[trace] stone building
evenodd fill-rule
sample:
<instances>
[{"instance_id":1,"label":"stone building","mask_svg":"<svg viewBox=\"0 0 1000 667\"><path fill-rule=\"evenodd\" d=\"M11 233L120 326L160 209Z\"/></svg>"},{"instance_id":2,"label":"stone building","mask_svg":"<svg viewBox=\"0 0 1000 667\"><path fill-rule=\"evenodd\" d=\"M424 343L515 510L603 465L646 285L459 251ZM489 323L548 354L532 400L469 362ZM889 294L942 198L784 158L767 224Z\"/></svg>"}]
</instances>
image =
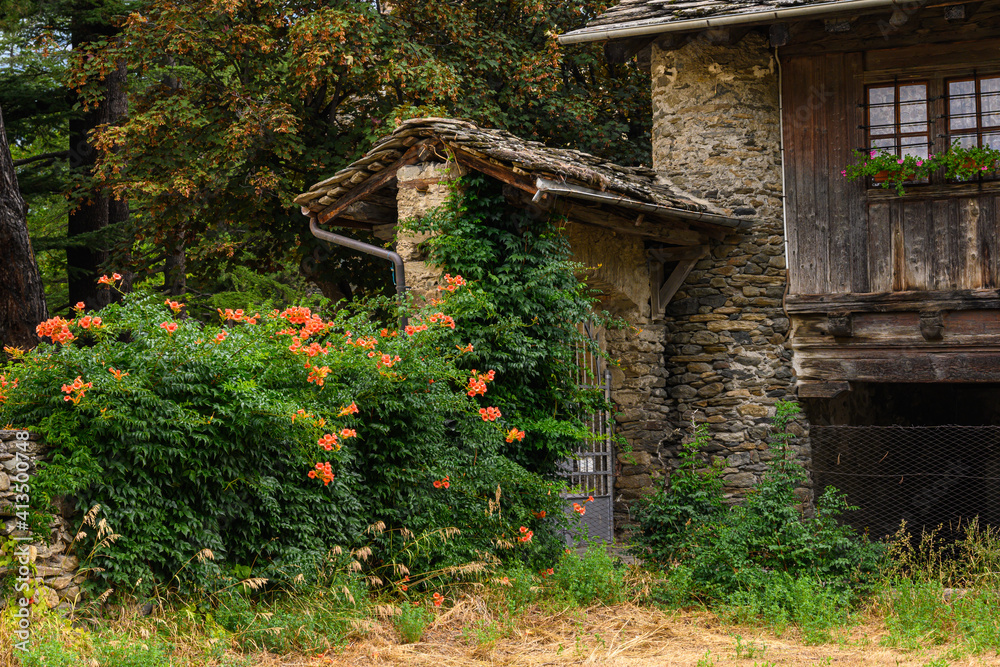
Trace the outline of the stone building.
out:
<instances>
[{"instance_id":1,"label":"stone building","mask_svg":"<svg viewBox=\"0 0 1000 667\"><path fill-rule=\"evenodd\" d=\"M582 28L559 37L564 44L601 41L610 60L637 58L651 69L653 107L652 170L623 168L574 151L561 151L458 121L431 118L408 122L359 161L296 199L316 225L360 227L391 240L395 221L441 201L440 180L472 168L508 184L512 200L526 206L555 207L571 219L566 231L578 260L593 268L588 280L603 291L604 305L637 328L603 333L603 345L620 364L610 370L616 429L632 450L616 459L613 495L615 525L627 526L629 503L663 481L693 421L709 425L709 453L722 462L727 494L735 500L755 484L765 469L775 403L797 399L805 417L793 427L798 453L810 468L813 490L836 484L863 510L849 519L878 537L892 531L904 517L913 527L978 517L1000 524L1000 184L994 164L974 178L947 178L944 168L910 180L902 196L873 179L849 179L841 175L862 148L923 160L952 146L1000 146L1000 0L901 4L886 0L680 0L625 0ZM396 245L424 289L435 276L421 267L417 239L400 238Z\"/></svg>"},{"instance_id":2,"label":"stone building","mask_svg":"<svg viewBox=\"0 0 1000 667\"><path fill-rule=\"evenodd\" d=\"M609 59L641 58L653 76L653 168L688 191L758 220L749 231L732 234L698 264L667 309L665 343L670 427L698 408L716 422L715 442L730 451L729 485L746 485L758 472L760 426L773 400L795 394L806 409L809 436L805 451L817 491L829 483L847 491L850 502L863 507L850 520L880 537L906 519L912 527L979 518L1000 524L1000 264L1000 183L995 156L980 157L954 149L1000 148L1000 3L787 0L693 1L625 0L580 29L560 36L562 44L602 41ZM977 172L959 177L947 166L908 173L903 194L886 187L893 170L937 164L947 155ZM868 178L848 179L844 170L878 155L886 152L888 168Z\"/></svg>"},{"instance_id":3,"label":"stone building","mask_svg":"<svg viewBox=\"0 0 1000 667\"><path fill-rule=\"evenodd\" d=\"M786 386L791 372L778 370L781 348L765 340L761 346L751 341L785 326L756 305L751 311L732 306L717 280L734 273L727 260L714 257L711 248L733 248L756 235L762 222L690 195L651 168L618 166L582 152L548 147L503 132L452 119L429 118L408 120L356 162L296 198L316 230L320 225L368 230L376 240L393 240L404 265L407 287L419 294L432 292L440 272L425 265L416 236L396 231L396 222L418 216L445 202L452 179L471 169L503 182L508 203L546 214L556 210L568 219L564 230L576 259L587 268L587 283L599 290L603 308L635 325L627 329L593 332L617 364L608 369L611 396L616 406L616 432L626 437L631 449L615 458L608 438L569 464L572 482L596 499L586 514L592 533L610 538L615 524L620 528L628 522L628 504L662 478L663 463L688 429L685 423L698 408L719 428L732 429L734 423L757 425L776 398L765 394L771 381L759 382L757 374L739 370L745 365L773 367ZM733 463L746 461L726 472L733 487L750 486L756 458L732 432L719 433L720 442L733 447ZM781 280L780 269L768 266L772 257L757 258L774 233L768 230L759 242L765 244L746 257L739 271L760 265L752 285ZM665 305L676 299L685 321L664 317ZM775 307L780 315L780 298L772 298ZM732 413L737 421L718 419Z\"/></svg>"}]
</instances>

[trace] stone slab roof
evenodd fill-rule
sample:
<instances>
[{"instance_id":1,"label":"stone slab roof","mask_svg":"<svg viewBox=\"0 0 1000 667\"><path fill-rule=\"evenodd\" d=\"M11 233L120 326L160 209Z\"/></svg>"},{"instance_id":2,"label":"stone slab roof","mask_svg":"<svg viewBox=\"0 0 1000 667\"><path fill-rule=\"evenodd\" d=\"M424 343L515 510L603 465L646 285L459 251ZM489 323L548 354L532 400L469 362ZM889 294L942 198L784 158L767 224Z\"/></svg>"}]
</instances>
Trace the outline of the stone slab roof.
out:
<instances>
[{"instance_id":1,"label":"stone slab roof","mask_svg":"<svg viewBox=\"0 0 1000 667\"><path fill-rule=\"evenodd\" d=\"M542 179L582 187L624 199L682 211L726 216L727 212L681 190L649 167L625 167L581 151L550 147L539 142L525 140L503 130L483 128L467 121L444 118L419 118L405 121L391 134L378 141L363 157L296 197L293 201L305 209L320 214L331 209L356 189L388 180L377 177L380 172L400 162L411 148L422 142L430 144L443 162L449 151L459 153L468 160L479 160L481 166L493 167L523 181Z\"/></svg>"},{"instance_id":2,"label":"stone slab roof","mask_svg":"<svg viewBox=\"0 0 1000 667\"><path fill-rule=\"evenodd\" d=\"M748 25L778 22L798 18L831 16L840 13L870 11L877 6L892 6L896 0L624 0L590 21L585 27L559 35L559 42L566 43L600 41L628 36L649 35L671 31L692 31L725 25Z\"/></svg>"},{"instance_id":3,"label":"stone slab roof","mask_svg":"<svg viewBox=\"0 0 1000 667\"><path fill-rule=\"evenodd\" d=\"M622 24L653 19L657 19L661 22L677 21L723 15L752 14L788 7L815 4L836 4L836 0L767 0L680 0L673 2L666 0L624 0L587 24L587 27Z\"/></svg>"}]
</instances>

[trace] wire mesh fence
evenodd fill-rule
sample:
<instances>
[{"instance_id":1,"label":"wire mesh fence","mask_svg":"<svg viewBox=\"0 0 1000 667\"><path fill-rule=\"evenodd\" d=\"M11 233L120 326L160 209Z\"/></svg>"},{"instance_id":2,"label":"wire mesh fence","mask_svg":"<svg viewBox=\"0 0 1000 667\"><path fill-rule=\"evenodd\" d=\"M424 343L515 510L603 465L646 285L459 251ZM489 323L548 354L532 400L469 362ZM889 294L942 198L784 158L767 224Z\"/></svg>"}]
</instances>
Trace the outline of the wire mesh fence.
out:
<instances>
[{"instance_id":1,"label":"wire mesh fence","mask_svg":"<svg viewBox=\"0 0 1000 667\"><path fill-rule=\"evenodd\" d=\"M904 519L911 534L941 527L940 536L946 539L959 539L962 535L961 526L978 516L980 524L1000 526L1000 426L811 426L810 433L812 448L811 470L817 495L830 485L846 493L848 503L859 508L844 515L845 522L877 539L894 533Z\"/></svg>"}]
</instances>

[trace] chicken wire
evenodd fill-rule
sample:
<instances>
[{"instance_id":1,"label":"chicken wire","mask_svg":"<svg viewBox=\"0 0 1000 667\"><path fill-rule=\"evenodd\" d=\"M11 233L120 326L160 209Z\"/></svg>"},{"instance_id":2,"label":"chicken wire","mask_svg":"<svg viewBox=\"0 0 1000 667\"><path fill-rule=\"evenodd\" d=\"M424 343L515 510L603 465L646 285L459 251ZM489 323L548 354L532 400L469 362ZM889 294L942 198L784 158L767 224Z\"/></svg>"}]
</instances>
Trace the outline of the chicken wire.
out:
<instances>
[{"instance_id":1,"label":"chicken wire","mask_svg":"<svg viewBox=\"0 0 1000 667\"><path fill-rule=\"evenodd\" d=\"M961 539L963 526L977 516L981 525L1000 526L1000 426L943 426L811 426L810 431L812 450L811 471L817 496L830 485L845 493L849 504L859 508L844 514L843 520L874 539L880 539L896 532L904 519L911 534L941 528L941 536L947 539Z\"/></svg>"}]
</instances>

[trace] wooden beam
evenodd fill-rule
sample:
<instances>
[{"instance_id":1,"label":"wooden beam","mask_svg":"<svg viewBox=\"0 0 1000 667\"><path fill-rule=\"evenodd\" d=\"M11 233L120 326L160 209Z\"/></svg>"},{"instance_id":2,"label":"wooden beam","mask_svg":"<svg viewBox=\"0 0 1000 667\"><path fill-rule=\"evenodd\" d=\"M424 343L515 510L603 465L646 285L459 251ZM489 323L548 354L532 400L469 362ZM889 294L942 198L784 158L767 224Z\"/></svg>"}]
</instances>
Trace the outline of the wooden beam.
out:
<instances>
[{"instance_id":1,"label":"wooden beam","mask_svg":"<svg viewBox=\"0 0 1000 667\"><path fill-rule=\"evenodd\" d=\"M397 216L396 208L377 205L369 201L359 201L350 205L341 213L339 217L363 223L372 224L386 224L395 223Z\"/></svg>"},{"instance_id":2,"label":"wooden beam","mask_svg":"<svg viewBox=\"0 0 1000 667\"><path fill-rule=\"evenodd\" d=\"M610 64L624 64L630 60L655 40L656 36L649 36L610 41L605 43L604 48L605 57Z\"/></svg>"},{"instance_id":3,"label":"wooden beam","mask_svg":"<svg viewBox=\"0 0 1000 667\"><path fill-rule=\"evenodd\" d=\"M966 19L966 8L964 4L946 6L944 9L944 16L946 21L950 23L963 23Z\"/></svg>"},{"instance_id":4,"label":"wooden beam","mask_svg":"<svg viewBox=\"0 0 1000 667\"><path fill-rule=\"evenodd\" d=\"M719 45L735 45L756 26L727 26L706 29L702 32L697 34L694 38L708 44Z\"/></svg>"},{"instance_id":5,"label":"wooden beam","mask_svg":"<svg viewBox=\"0 0 1000 667\"><path fill-rule=\"evenodd\" d=\"M915 13L919 5L915 5L911 11L908 11L898 6L894 9L889 19L889 25L894 29L900 28L908 22L912 14Z\"/></svg>"},{"instance_id":6,"label":"wooden beam","mask_svg":"<svg viewBox=\"0 0 1000 667\"><path fill-rule=\"evenodd\" d=\"M868 55L881 44L890 45L884 39L891 35L893 48L915 46L919 56L909 59L902 67L926 66L930 68L942 65L933 55L922 56L919 50L931 46L951 46L952 50L962 51L962 47L971 49L978 48L977 41L994 38L1000 33L1000 8L994 3L983 3L976 14L971 14L977 3L966 2L965 22L961 24L961 36L955 33L956 24L947 23L942 8L949 3L933 1L925 4L916 2L899 2L900 6L911 12L909 21L899 28L890 25L890 11L859 16L850 32L842 33L827 33L821 21L798 21L790 24L791 35L789 43L783 47L786 57L860 51L865 51L865 70L882 69L869 66ZM976 55L963 53L962 64L978 62ZM911 13L921 4L920 14Z\"/></svg>"},{"instance_id":7,"label":"wooden beam","mask_svg":"<svg viewBox=\"0 0 1000 667\"><path fill-rule=\"evenodd\" d=\"M700 258L683 260L678 263L667 280L659 290L658 295L660 303L664 309L669 303Z\"/></svg>"},{"instance_id":8,"label":"wooden beam","mask_svg":"<svg viewBox=\"0 0 1000 667\"><path fill-rule=\"evenodd\" d=\"M555 204L555 210L574 221L599 227L627 235L637 236L666 244L690 246L706 244L709 237L702 232L689 229L686 225L665 223L666 222L644 218L637 227L635 219L612 213L601 208L571 202L564 198L558 198Z\"/></svg>"},{"instance_id":9,"label":"wooden beam","mask_svg":"<svg viewBox=\"0 0 1000 667\"><path fill-rule=\"evenodd\" d=\"M769 28L769 36L770 46L773 48L784 46L788 44L790 40L790 33L788 23L778 23L776 24L772 24Z\"/></svg>"},{"instance_id":10,"label":"wooden beam","mask_svg":"<svg viewBox=\"0 0 1000 667\"><path fill-rule=\"evenodd\" d=\"M658 219L650 219L648 214L634 218L623 215L607 210L600 205L586 205L568 198L558 197L542 190L540 201L536 202L517 186L506 184L504 188L504 196L509 203L528 209L536 208L545 211L552 210L567 217L571 222L597 227L626 235L636 236L660 243L679 246L698 246L706 244L710 236L686 224L675 221L664 222Z\"/></svg>"},{"instance_id":11,"label":"wooden beam","mask_svg":"<svg viewBox=\"0 0 1000 667\"><path fill-rule=\"evenodd\" d=\"M794 350L810 350L835 356L838 350L867 348L890 349L911 348L929 350L939 349L954 350L969 348L994 347L1000 350L1000 310L959 310L940 313L940 319L934 315L914 311L887 313L852 313L851 336L838 339L831 336L827 317L821 314L791 314L791 343Z\"/></svg>"},{"instance_id":12,"label":"wooden beam","mask_svg":"<svg viewBox=\"0 0 1000 667\"><path fill-rule=\"evenodd\" d=\"M833 398L843 392L852 390L849 382L845 381L806 381L804 382L799 382L797 386L799 398Z\"/></svg>"},{"instance_id":13,"label":"wooden beam","mask_svg":"<svg viewBox=\"0 0 1000 667\"><path fill-rule=\"evenodd\" d=\"M948 350L908 349L838 349L834 355L818 354L814 352L795 351L794 362L797 373L803 382L812 380L889 383L946 383L951 382L974 383L995 383L1000 381L1000 352L997 348Z\"/></svg>"},{"instance_id":14,"label":"wooden beam","mask_svg":"<svg viewBox=\"0 0 1000 667\"><path fill-rule=\"evenodd\" d=\"M697 246L687 246L663 248L656 248L647 250L647 254L658 262L663 263L694 259L699 259L705 255L709 249L707 245L699 245Z\"/></svg>"},{"instance_id":15,"label":"wooden beam","mask_svg":"<svg viewBox=\"0 0 1000 667\"><path fill-rule=\"evenodd\" d=\"M827 33L843 33L850 32L856 19L852 18L829 18L824 20L823 18L824 28Z\"/></svg>"},{"instance_id":16,"label":"wooden beam","mask_svg":"<svg viewBox=\"0 0 1000 667\"><path fill-rule=\"evenodd\" d=\"M668 304L661 304L659 298L660 287L664 281L664 267L663 263L654 261L650 263L650 293L651 319L655 321L662 320L665 314L665 309Z\"/></svg>"},{"instance_id":17,"label":"wooden beam","mask_svg":"<svg viewBox=\"0 0 1000 667\"><path fill-rule=\"evenodd\" d=\"M934 310L945 311L979 309L995 310L1000 308L1000 290L995 289L907 291L870 293L856 293L813 295L787 295L785 305L788 313L827 313L833 311L866 312L894 312Z\"/></svg>"},{"instance_id":18,"label":"wooden beam","mask_svg":"<svg viewBox=\"0 0 1000 667\"><path fill-rule=\"evenodd\" d=\"M318 213L317 220L318 224L325 224L342 213L350 206L395 180L396 173L400 167L420 162L433 154L432 141L423 141L412 146L395 162L374 174L357 187Z\"/></svg>"},{"instance_id":19,"label":"wooden beam","mask_svg":"<svg viewBox=\"0 0 1000 667\"><path fill-rule=\"evenodd\" d=\"M919 320L919 326L922 337L927 341L942 340L945 326L942 312L937 310L928 310L920 313Z\"/></svg>"},{"instance_id":20,"label":"wooden beam","mask_svg":"<svg viewBox=\"0 0 1000 667\"><path fill-rule=\"evenodd\" d=\"M708 245L689 249L697 252L689 252L686 258L679 260L664 282L664 262L653 259L650 272L651 302L651 318L656 319L662 319L666 308L699 260L708 252Z\"/></svg>"},{"instance_id":21,"label":"wooden beam","mask_svg":"<svg viewBox=\"0 0 1000 667\"><path fill-rule=\"evenodd\" d=\"M851 312L832 312L828 314L826 325L826 332L832 336L842 338L848 338L853 336L853 316Z\"/></svg>"},{"instance_id":22,"label":"wooden beam","mask_svg":"<svg viewBox=\"0 0 1000 667\"><path fill-rule=\"evenodd\" d=\"M504 165L499 165L469 153L453 145L448 145L459 164L478 171L533 195L537 191L533 178L514 173L511 168Z\"/></svg>"}]
</instances>

